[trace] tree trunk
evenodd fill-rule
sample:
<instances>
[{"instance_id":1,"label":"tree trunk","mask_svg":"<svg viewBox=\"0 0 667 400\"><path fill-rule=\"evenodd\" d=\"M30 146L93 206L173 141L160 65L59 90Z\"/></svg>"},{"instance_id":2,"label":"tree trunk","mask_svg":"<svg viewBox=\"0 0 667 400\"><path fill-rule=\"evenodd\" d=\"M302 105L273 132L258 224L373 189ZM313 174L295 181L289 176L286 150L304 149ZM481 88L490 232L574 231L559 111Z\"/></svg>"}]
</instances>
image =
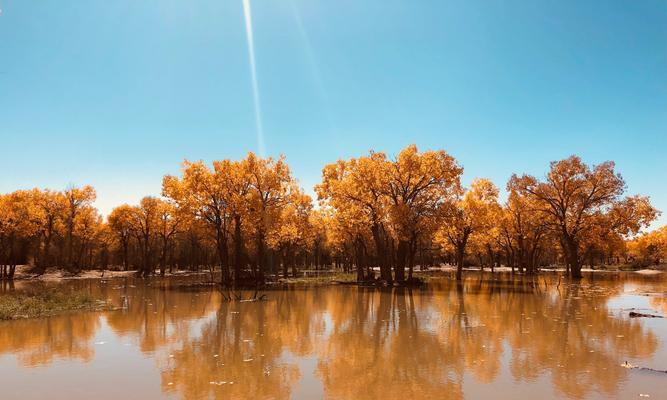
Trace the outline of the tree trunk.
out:
<instances>
[{"instance_id":1,"label":"tree trunk","mask_svg":"<svg viewBox=\"0 0 667 400\"><path fill-rule=\"evenodd\" d=\"M386 247L384 243L382 236L381 238L380 226L378 223L374 223L371 228L373 239L375 243L378 260L378 262L380 269L380 278L388 283L392 282L391 266L388 264L386 256Z\"/></svg>"},{"instance_id":2,"label":"tree trunk","mask_svg":"<svg viewBox=\"0 0 667 400\"><path fill-rule=\"evenodd\" d=\"M216 238L218 254L220 260L221 266L221 282L223 285L227 285L230 283L229 268L228 261L229 261L227 245L227 239L222 231L219 228L218 230Z\"/></svg>"},{"instance_id":3,"label":"tree trunk","mask_svg":"<svg viewBox=\"0 0 667 400\"><path fill-rule=\"evenodd\" d=\"M264 283L265 265L265 250L264 233L259 228L257 238L257 268L258 268L257 272L256 281L261 284Z\"/></svg>"},{"instance_id":4,"label":"tree trunk","mask_svg":"<svg viewBox=\"0 0 667 400\"><path fill-rule=\"evenodd\" d=\"M570 274L571 278L576 279L582 278L581 268L582 269L579 257L579 251L577 242L573 239L567 239L567 249L568 263L570 266Z\"/></svg>"},{"instance_id":5,"label":"tree trunk","mask_svg":"<svg viewBox=\"0 0 667 400\"><path fill-rule=\"evenodd\" d=\"M356 263L357 278L357 282L363 282L365 279L364 269L363 248L363 244L361 238L357 238L356 243L355 250L356 256L356 260L355 265Z\"/></svg>"},{"instance_id":6,"label":"tree trunk","mask_svg":"<svg viewBox=\"0 0 667 400\"><path fill-rule=\"evenodd\" d=\"M242 249L242 243L241 222L241 218L238 214L234 216L235 223L234 240L234 278L237 283L241 281L242 256L243 258Z\"/></svg>"},{"instance_id":7,"label":"tree trunk","mask_svg":"<svg viewBox=\"0 0 667 400\"><path fill-rule=\"evenodd\" d=\"M405 281L405 269L407 261L409 249L409 242L404 240L400 240L398 244L397 253L397 258L395 266L395 270L394 274L395 276L395 280L401 283Z\"/></svg>"},{"instance_id":8,"label":"tree trunk","mask_svg":"<svg viewBox=\"0 0 667 400\"><path fill-rule=\"evenodd\" d=\"M126 239L122 241L123 253L123 262L124 270L127 271L129 270L128 254L128 250L129 244L127 239Z\"/></svg>"},{"instance_id":9,"label":"tree trunk","mask_svg":"<svg viewBox=\"0 0 667 400\"><path fill-rule=\"evenodd\" d=\"M292 270L292 276L295 278L297 278L298 274L297 262L296 258L298 257L293 257L293 260L291 264Z\"/></svg>"},{"instance_id":10,"label":"tree trunk","mask_svg":"<svg viewBox=\"0 0 667 400\"><path fill-rule=\"evenodd\" d=\"M289 249L290 248L286 247L283 253L282 268L283 278L287 279L288 278L288 274L289 254Z\"/></svg>"},{"instance_id":11,"label":"tree trunk","mask_svg":"<svg viewBox=\"0 0 667 400\"><path fill-rule=\"evenodd\" d=\"M456 280L461 282L462 278L462 272L464 261L465 249L465 245L463 244L459 244L458 246L457 244L456 257L456 262L457 266L456 275Z\"/></svg>"}]
</instances>

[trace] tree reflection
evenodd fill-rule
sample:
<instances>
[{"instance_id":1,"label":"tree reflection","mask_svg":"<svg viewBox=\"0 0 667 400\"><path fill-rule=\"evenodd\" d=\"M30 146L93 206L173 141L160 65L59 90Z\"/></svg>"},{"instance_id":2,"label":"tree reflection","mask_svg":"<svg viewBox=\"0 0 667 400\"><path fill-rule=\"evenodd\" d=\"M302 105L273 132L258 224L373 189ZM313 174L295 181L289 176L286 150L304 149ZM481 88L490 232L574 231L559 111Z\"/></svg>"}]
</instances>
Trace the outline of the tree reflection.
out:
<instances>
[{"instance_id":1,"label":"tree reflection","mask_svg":"<svg viewBox=\"0 0 667 400\"><path fill-rule=\"evenodd\" d=\"M320 385L328 398L369 398L463 398L471 384L503 383L503 387L517 387L526 383L548 385L560 395L579 399L598 393L605 397L615 397L630 372L619 365L627 359L650 358L659 347L658 337L639 320L612 313L607 306L608 299L622 293L625 281L612 279L589 279L577 284L559 284L552 278L510 278L495 274L492 278L481 276L463 281L433 280L423 289L392 288L382 289L334 286L269 291L267 302L224 302L217 290L178 291L159 284L135 287L128 282L91 288L101 298L111 298L124 309L106 314L106 322L116 335L135 339L139 349L154 358L161 374L161 390L186 398L291 398L300 379ZM24 366L47 364L55 357L74 358L89 361L94 355L91 342L100 325L98 313L79 313L41 320L14 321L0 325L0 354L16 353ZM303 358L317 359L313 377L304 368ZM658 297L650 300L657 309L665 304Z\"/></svg>"},{"instance_id":2,"label":"tree reflection","mask_svg":"<svg viewBox=\"0 0 667 400\"><path fill-rule=\"evenodd\" d=\"M99 317L93 313L79 313L75 314L66 314L49 318L0 322L0 355L15 353L20 364L25 367L33 367L49 364L56 359L77 359L85 362L89 361L94 357L93 338L100 326Z\"/></svg>"}]
</instances>

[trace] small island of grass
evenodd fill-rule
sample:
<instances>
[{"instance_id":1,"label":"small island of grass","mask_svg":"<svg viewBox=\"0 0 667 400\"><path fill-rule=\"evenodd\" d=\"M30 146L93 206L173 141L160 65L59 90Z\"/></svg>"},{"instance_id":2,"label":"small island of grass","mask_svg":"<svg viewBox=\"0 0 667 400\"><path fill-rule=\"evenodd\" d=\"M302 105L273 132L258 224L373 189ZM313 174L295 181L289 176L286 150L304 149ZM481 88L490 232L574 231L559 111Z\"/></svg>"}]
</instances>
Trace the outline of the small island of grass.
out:
<instances>
[{"instance_id":1,"label":"small island of grass","mask_svg":"<svg viewBox=\"0 0 667 400\"><path fill-rule=\"evenodd\" d=\"M96 311L109 309L109 305L105 302L94 299L91 295L81 292L67 292L52 290L36 293L26 293L5 295L0 296L0 320L9 320L46 317L70 311Z\"/></svg>"}]
</instances>

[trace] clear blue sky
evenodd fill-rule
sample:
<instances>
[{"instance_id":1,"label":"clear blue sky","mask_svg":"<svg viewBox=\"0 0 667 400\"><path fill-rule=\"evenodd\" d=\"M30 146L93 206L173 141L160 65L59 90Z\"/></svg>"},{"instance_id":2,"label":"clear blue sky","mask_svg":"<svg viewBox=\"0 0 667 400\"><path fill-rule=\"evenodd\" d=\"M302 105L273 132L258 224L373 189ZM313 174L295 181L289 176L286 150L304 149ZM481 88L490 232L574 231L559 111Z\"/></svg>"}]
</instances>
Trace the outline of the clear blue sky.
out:
<instances>
[{"instance_id":1,"label":"clear blue sky","mask_svg":"<svg viewBox=\"0 0 667 400\"><path fill-rule=\"evenodd\" d=\"M591 163L614 159L631 192L650 195L655 205L667 213L667 0L577 1L252 0L258 81L267 154L284 154L306 190L319 181L322 164L376 149L393 153L413 142L422 148L444 148L465 166L465 181L484 175L503 188L512 172L544 175L549 162L576 153ZM0 192L32 187L62 188L70 184L92 184L98 189L98 206L105 213L120 202L135 202L145 194L159 194L162 174L178 172L181 160L237 158L258 147L242 1L106 0L0 0Z\"/></svg>"}]
</instances>

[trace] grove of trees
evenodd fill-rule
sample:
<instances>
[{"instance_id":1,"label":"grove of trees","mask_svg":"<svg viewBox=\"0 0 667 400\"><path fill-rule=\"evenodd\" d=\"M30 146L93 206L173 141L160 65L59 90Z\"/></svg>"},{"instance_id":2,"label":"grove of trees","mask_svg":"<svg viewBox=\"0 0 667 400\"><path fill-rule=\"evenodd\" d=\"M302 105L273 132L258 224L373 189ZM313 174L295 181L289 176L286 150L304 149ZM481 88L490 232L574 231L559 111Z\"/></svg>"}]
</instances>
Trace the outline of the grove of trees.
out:
<instances>
[{"instance_id":1,"label":"grove of trees","mask_svg":"<svg viewBox=\"0 0 667 400\"><path fill-rule=\"evenodd\" d=\"M161 197L146 196L136 205L119 205L104 219L93 205L97 195L91 186L71 187L61 191L34 189L0 194L0 279L13 279L17 265L29 265L34 273L43 273L50 267L60 267L73 274L88 269L112 269L135 270L142 276L184 270L220 272L222 284L260 283L278 276L298 276L303 269L332 269L355 273L358 281L404 282L413 279L413 271L446 264L455 265L458 280L465 266L494 269L504 267L518 273L535 274L543 266L564 265L572 278L580 278L583 265L630 264L641 266L663 263L667 257L667 226L647 233L641 232L659 215L646 196L625 196L626 184L612 162L589 166L576 156L552 162L545 178L514 174L507 183L505 197L489 179L477 178L466 188L461 182L463 167L443 150L420 151L412 144L392 158L380 151L323 166L321 183L316 186L317 204L302 189L283 158L261 158L250 152L243 160L222 160L211 163L184 161L179 176L164 176Z\"/></svg>"}]
</instances>

